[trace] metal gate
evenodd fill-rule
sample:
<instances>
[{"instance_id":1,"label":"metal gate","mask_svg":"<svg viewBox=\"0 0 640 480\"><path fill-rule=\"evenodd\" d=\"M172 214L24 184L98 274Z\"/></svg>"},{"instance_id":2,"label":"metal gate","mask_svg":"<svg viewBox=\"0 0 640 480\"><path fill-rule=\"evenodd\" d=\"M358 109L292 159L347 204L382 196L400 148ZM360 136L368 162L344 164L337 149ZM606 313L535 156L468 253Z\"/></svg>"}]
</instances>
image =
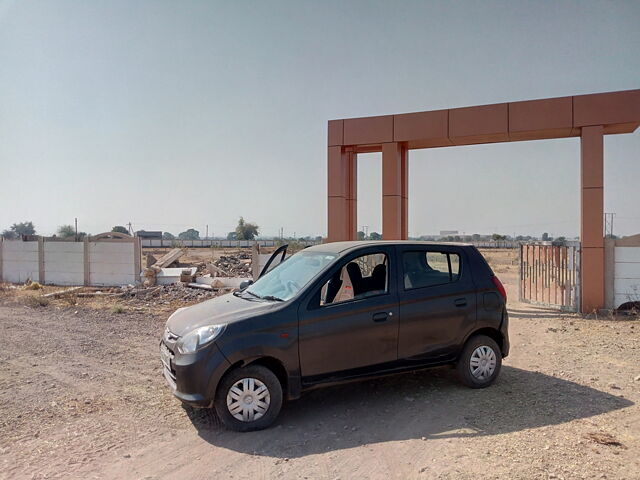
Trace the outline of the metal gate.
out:
<instances>
[{"instance_id":1,"label":"metal gate","mask_svg":"<svg viewBox=\"0 0 640 480\"><path fill-rule=\"evenodd\" d=\"M519 291L520 301L535 304L554 307L564 311L578 312L580 303L580 242L565 242L561 245L553 245L551 241L531 244L521 244L520 249L520 274Z\"/></svg>"}]
</instances>

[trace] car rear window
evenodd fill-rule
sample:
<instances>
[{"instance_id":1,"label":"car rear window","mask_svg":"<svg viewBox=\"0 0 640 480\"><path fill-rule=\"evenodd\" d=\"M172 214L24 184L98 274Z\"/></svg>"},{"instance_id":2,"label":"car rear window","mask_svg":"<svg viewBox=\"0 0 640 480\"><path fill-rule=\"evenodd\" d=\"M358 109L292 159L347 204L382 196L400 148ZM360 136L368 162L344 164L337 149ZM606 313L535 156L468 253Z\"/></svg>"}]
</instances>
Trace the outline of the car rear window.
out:
<instances>
[{"instance_id":1,"label":"car rear window","mask_svg":"<svg viewBox=\"0 0 640 480\"><path fill-rule=\"evenodd\" d=\"M439 285L450 283L457 281L460 275L460 269L461 263L459 254L455 253L434 251L405 251L403 255L404 286L406 290Z\"/></svg>"}]
</instances>

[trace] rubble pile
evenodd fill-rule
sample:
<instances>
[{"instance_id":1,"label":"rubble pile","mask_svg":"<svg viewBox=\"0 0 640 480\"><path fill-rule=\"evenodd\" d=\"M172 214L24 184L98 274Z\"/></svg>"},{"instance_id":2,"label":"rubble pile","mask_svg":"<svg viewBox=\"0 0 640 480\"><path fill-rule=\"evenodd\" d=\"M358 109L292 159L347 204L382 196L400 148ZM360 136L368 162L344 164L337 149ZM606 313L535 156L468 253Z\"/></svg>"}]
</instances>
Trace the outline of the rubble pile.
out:
<instances>
[{"instance_id":1,"label":"rubble pile","mask_svg":"<svg viewBox=\"0 0 640 480\"><path fill-rule=\"evenodd\" d=\"M220 270L222 272L208 272L214 275L232 277L252 277L251 256L251 252L241 252L232 256L222 256L213 262L213 266Z\"/></svg>"},{"instance_id":2,"label":"rubble pile","mask_svg":"<svg viewBox=\"0 0 640 480\"><path fill-rule=\"evenodd\" d=\"M190 302L196 300L204 300L228 293L231 289L204 290L191 288L181 283L176 283L167 285L159 285L149 288L142 288L129 286L123 287L122 297L124 300L148 302L166 301L169 302L179 300L186 302Z\"/></svg>"}]
</instances>

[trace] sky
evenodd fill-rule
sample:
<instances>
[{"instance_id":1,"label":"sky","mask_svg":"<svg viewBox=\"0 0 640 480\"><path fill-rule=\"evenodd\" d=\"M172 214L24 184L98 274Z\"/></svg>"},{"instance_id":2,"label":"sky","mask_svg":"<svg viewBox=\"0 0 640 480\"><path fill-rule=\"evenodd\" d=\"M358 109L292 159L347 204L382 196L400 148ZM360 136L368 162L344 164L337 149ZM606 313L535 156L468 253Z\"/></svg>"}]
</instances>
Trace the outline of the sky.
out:
<instances>
[{"instance_id":1,"label":"sky","mask_svg":"<svg viewBox=\"0 0 640 480\"><path fill-rule=\"evenodd\" d=\"M134 229L170 231L175 234L192 227L212 235L227 235L241 216L260 225L262 235L316 235L326 235L326 148L327 120L640 88L640 1L304 1L182 1L0 0L0 231L19 221L33 220L39 233L47 235L78 217L79 230L95 234L132 221ZM579 142L578 138L413 150L409 157L409 235L433 234L443 230L478 233L577 235L579 230ZM605 136L605 212L615 212L615 234L640 233L640 129L633 134ZM367 154L358 157L358 225L381 232L381 154Z\"/></svg>"}]
</instances>

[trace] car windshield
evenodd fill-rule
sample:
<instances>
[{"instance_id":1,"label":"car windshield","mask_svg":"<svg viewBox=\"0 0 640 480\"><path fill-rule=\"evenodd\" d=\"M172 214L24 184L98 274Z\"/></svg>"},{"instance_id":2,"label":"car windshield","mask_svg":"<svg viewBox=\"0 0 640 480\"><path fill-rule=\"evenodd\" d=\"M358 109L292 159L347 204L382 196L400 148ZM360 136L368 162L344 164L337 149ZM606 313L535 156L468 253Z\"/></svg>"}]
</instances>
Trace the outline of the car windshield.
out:
<instances>
[{"instance_id":1,"label":"car windshield","mask_svg":"<svg viewBox=\"0 0 640 480\"><path fill-rule=\"evenodd\" d=\"M244 291L254 297L278 301L286 301L293 297L313 278L336 258L336 254L308 251L304 250L292 256L264 275Z\"/></svg>"}]
</instances>

